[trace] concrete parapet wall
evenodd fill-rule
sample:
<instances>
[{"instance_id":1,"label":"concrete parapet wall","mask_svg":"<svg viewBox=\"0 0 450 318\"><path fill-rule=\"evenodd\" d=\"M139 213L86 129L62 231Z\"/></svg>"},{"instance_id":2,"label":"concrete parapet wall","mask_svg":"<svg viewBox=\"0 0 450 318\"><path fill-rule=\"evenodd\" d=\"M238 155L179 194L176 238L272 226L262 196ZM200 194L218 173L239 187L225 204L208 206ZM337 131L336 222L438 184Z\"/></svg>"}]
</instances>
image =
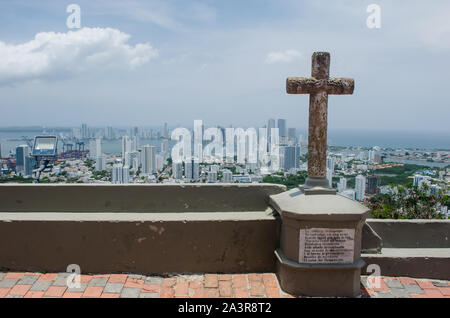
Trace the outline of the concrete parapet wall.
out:
<instances>
[{"instance_id":1,"label":"concrete parapet wall","mask_svg":"<svg viewBox=\"0 0 450 318\"><path fill-rule=\"evenodd\" d=\"M69 264L79 264L83 273L122 272L156 274L175 272L191 273L200 272L262 272L273 271L275 264L274 250L278 247L280 220L269 206L269 195L285 191L285 187L277 185L241 184L200 185L196 184L173 185L0 185L0 269L15 271L65 271Z\"/></svg>"},{"instance_id":2,"label":"concrete parapet wall","mask_svg":"<svg viewBox=\"0 0 450 318\"><path fill-rule=\"evenodd\" d=\"M367 219L366 222L382 239L383 248L450 248L450 220L400 220L378 219Z\"/></svg>"},{"instance_id":3,"label":"concrete parapet wall","mask_svg":"<svg viewBox=\"0 0 450 318\"><path fill-rule=\"evenodd\" d=\"M87 212L143 212L147 213L176 212L180 213L244 211L264 211L269 205L269 195L285 192L286 187L281 185L261 184L149 184L142 185L134 184L125 185L69 184L26 185L18 184L5 184L0 186L0 212L74 212L78 213Z\"/></svg>"},{"instance_id":4,"label":"concrete parapet wall","mask_svg":"<svg viewBox=\"0 0 450 318\"><path fill-rule=\"evenodd\" d=\"M69 264L79 264L83 273L130 273L161 274L175 272L183 273L216 272L232 273L247 272L272 272L275 266L274 251L278 244L280 220L269 212L203 213L91 213L0 213L0 270L21 271L64 272Z\"/></svg>"}]
</instances>

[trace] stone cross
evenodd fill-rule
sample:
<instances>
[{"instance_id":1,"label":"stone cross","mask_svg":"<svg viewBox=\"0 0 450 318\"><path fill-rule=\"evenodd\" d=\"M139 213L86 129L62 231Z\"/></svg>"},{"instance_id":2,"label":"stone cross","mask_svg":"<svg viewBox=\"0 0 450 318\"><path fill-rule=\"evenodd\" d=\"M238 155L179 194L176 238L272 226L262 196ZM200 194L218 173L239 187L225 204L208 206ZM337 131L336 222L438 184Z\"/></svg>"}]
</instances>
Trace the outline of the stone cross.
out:
<instances>
[{"instance_id":1,"label":"stone cross","mask_svg":"<svg viewBox=\"0 0 450 318\"><path fill-rule=\"evenodd\" d=\"M310 94L309 117L308 148L308 177L305 183L305 188L321 187L328 188L329 186L326 176L327 136L327 120L328 94L337 95L352 94L354 90L354 80L349 78L329 78L330 60L330 54L327 52L315 52L312 56L312 72L310 78L300 77L289 77L286 84L288 94Z\"/></svg>"}]
</instances>

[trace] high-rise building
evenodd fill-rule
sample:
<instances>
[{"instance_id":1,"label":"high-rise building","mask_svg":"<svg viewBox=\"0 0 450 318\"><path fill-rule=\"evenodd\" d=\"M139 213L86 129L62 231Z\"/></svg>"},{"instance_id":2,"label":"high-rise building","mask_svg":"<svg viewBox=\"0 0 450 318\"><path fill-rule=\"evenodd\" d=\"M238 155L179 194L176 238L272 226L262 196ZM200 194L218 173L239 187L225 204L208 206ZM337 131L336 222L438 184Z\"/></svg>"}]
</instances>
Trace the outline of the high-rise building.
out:
<instances>
[{"instance_id":1,"label":"high-rise building","mask_svg":"<svg viewBox=\"0 0 450 318\"><path fill-rule=\"evenodd\" d=\"M217 172L209 171L211 172L208 172L207 178L208 182L216 182L217 180Z\"/></svg>"},{"instance_id":2,"label":"high-rise building","mask_svg":"<svg viewBox=\"0 0 450 318\"><path fill-rule=\"evenodd\" d=\"M360 201L364 200L365 196L366 184L366 177L362 176L363 175L358 175L355 179L355 186L356 198L359 202Z\"/></svg>"},{"instance_id":3,"label":"high-rise building","mask_svg":"<svg viewBox=\"0 0 450 318\"><path fill-rule=\"evenodd\" d=\"M196 159L192 158L191 159L185 162L185 176L187 180L192 181L198 181L199 179L199 161L195 158Z\"/></svg>"},{"instance_id":4,"label":"high-rise building","mask_svg":"<svg viewBox=\"0 0 450 318\"><path fill-rule=\"evenodd\" d=\"M272 129L275 128L276 128L275 123L275 119L270 119L268 120L267 131L267 137L268 149L266 150L270 151L270 147L272 139Z\"/></svg>"},{"instance_id":5,"label":"high-rise building","mask_svg":"<svg viewBox=\"0 0 450 318\"><path fill-rule=\"evenodd\" d=\"M126 153L132 151L131 145L131 141L128 136L123 136L122 139L122 159L125 160Z\"/></svg>"},{"instance_id":6,"label":"high-rise building","mask_svg":"<svg viewBox=\"0 0 450 318\"><path fill-rule=\"evenodd\" d=\"M88 139L90 137L89 130L87 124L82 124L81 127L81 139Z\"/></svg>"},{"instance_id":7,"label":"high-rise building","mask_svg":"<svg viewBox=\"0 0 450 318\"><path fill-rule=\"evenodd\" d=\"M27 176L32 176L33 172L33 167L34 169L35 163L36 161L34 157L30 156L26 156L25 158L24 175Z\"/></svg>"},{"instance_id":8,"label":"high-rise building","mask_svg":"<svg viewBox=\"0 0 450 318\"><path fill-rule=\"evenodd\" d=\"M161 145L161 154L164 158L165 160L170 157L169 144L169 140L165 138L165 139L162 140Z\"/></svg>"},{"instance_id":9,"label":"high-rise building","mask_svg":"<svg viewBox=\"0 0 450 318\"><path fill-rule=\"evenodd\" d=\"M327 169L327 174L326 172L327 179L329 183L329 188L332 188L332 182L333 174L333 170L328 168Z\"/></svg>"},{"instance_id":10,"label":"high-rise building","mask_svg":"<svg viewBox=\"0 0 450 318\"><path fill-rule=\"evenodd\" d=\"M108 126L107 128L106 126L105 133L105 138L109 140L115 139L115 135L113 127Z\"/></svg>"},{"instance_id":11,"label":"high-rise building","mask_svg":"<svg viewBox=\"0 0 450 318\"><path fill-rule=\"evenodd\" d=\"M366 194L377 194L378 192L378 188L380 184L380 177L378 176L367 176L366 181Z\"/></svg>"},{"instance_id":12,"label":"high-rise building","mask_svg":"<svg viewBox=\"0 0 450 318\"><path fill-rule=\"evenodd\" d=\"M300 166L300 147L298 146L281 146L279 147L280 151L280 169L287 171L291 169L298 169Z\"/></svg>"},{"instance_id":13,"label":"high-rise building","mask_svg":"<svg viewBox=\"0 0 450 318\"><path fill-rule=\"evenodd\" d=\"M295 145L297 144L297 140L296 133L297 135L296 128L288 128L288 144L291 145Z\"/></svg>"},{"instance_id":14,"label":"high-rise building","mask_svg":"<svg viewBox=\"0 0 450 318\"><path fill-rule=\"evenodd\" d=\"M158 171L162 171L164 166L164 161L165 161L163 156L160 154L156 154L155 158L156 162L156 170Z\"/></svg>"},{"instance_id":15,"label":"high-rise building","mask_svg":"<svg viewBox=\"0 0 450 318\"><path fill-rule=\"evenodd\" d=\"M95 159L100 156L102 155L102 149L101 147L102 143L101 138L98 138L94 139L90 139L89 142L89 158L91 159Z\"/></svg>"},{"instance_id":16,"label":"high-rise building","mask_svg":"<svg viewBox=\"0 0 450 318\"><path fill-rule=\"evenodd\" d=\"M139 146L139 137L136 135L131 138L130 143L131 152L136 152Z\"/></svg>"},{"instance_id":17,"label":"high-rise building","mask_svg":"<svg viewBox=\"0 0 450 318\"><path fill-rule=\"evenodd\" d=\"M222 182L225 183L232 183L233 181L232 176L232 172L230 170L226 169L225 168L222 172Z\"/></svg>"},{"instance_id":18,"label":"high-rise building","mask_svg":"<svg viewBox=\"0 0 450 318\"><path fill-rule=\"evenodd\" d=\"M164 122L163 135L162 133L163 137L167 139L169 136L168 126L167 121L165 124Z\"/></svg>"},{"instance_id":19,"label":"high-rise building","mask_svg":"<svg viewBox=\"0 0 450 318\"><path fill-rule=\"evenodd\" d=\"M180 180L181 179L182 179L183 172L182 171L182 162L173 162L172 167L172 178Z\"/></svg>"},{"instance_id":20,"label":"high-rise building","mask_svg":"<svg viewBox=\"0 0 450 318\"><path fill-rule=\"evenodd\" d=\"M102 154L98 156L97 156L96 160L95 169L97 171L101 171L106 170L106 156Z\"/></svg>"},{"instance_id":21,"label":"high-rise building","mask_svg":"<svg viewBox=\"0 0 450 318\"><path fill-rule=\"evenodd\" d=\"M156 147L154 146L147 145L143 147L142 156L142 172L145 174L151 174L155 172L156 172Z\"/></svg>"},{"instance_id":22,"label":"high-rise building","mask_svg":"<svg viewBox=\"0 0 450 318\"><path fill-rule=\"evenodd\" d=\"M280 143L283 144L285 144L287 141L287 137L286 120L284 119L278 119L278 124L277 126L279 130Z\"/></svg>"},{"instance_id":23,"label":"high-rise building","mask_svg":"<svg viewBox=\"0 0 450 318\"><path fill-rule=\"evenodd\" d=\"M130 176L129 171L130 173L129 167L121 164L114 164L112 170L112 183L117 184L125 184L130 183Z\"/></svg>"},{"instance_id":24,"label":"high-rise building","mask_svg":"<svg viewBox=\"0 0 450 318\"><path fill-rule=\"evenodd\" d=\"M26 157L29 156L30 150L30 149L28 145L21 145L17 147L16 148L16 172L20 175L25 175L26 165Z\"/></svg>"},{"instance_id":25,"label":"high-rise building","mask_svg":"<svg viewBox=\"0 0 450 318\"><path fill-rule=\"evenodd\" d=\"M328 156L327 159L327 165L326 163L327 168L331 170L334 174L334 158L330 156Z\"/></svg>"},{"instance_id":26,"label":"high-rise building","mask_svg":"<svg viewBox=\"0 0 450 318\"><path fill-rule=\"evenodd\" d=\"M339 182L338 185L338 192L342 192L346 190L347 186L347 179L343 177L341 177Z\"/></svg>"}]
</instances>

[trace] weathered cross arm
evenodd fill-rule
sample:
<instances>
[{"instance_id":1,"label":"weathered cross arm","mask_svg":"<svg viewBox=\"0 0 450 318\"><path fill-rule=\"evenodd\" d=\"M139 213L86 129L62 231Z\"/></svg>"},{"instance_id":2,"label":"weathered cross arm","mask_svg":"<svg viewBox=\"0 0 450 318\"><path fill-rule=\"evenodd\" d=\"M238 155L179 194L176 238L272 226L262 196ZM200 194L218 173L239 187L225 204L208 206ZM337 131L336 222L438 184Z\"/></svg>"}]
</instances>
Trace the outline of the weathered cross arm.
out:
<instances>
[{"instance_id":1,"label":"weathered cross arm","mask_svg":"<svg viewBox=\"0 0 450 318\"><path fill-rule=\"evenodd\" d=\"M327 92L329 94L334 95L353 94L354 88L354 79L348 78L331 78L320 80L314 78L298 77L288 77L286 84L286 89L288 94L314 94L323 91Z\"/></svg>"}]
</instances>

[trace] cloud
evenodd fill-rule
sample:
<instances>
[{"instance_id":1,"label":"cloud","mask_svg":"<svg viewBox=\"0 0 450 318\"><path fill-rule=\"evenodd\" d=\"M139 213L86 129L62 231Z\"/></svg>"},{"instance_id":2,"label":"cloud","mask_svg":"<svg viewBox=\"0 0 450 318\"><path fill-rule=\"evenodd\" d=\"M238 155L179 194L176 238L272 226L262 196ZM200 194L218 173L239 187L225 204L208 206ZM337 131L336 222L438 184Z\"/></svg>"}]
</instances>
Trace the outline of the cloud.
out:
<instances>
[{"instance_id":1,"label":"cloud","mask_svg":"<svg viewBox=\"0 0 450 318\"><path fill-rule=\"evenodd\" d=\"M287 63L291 62L296 59L302 58L302 54L296 50L290 50L271 52L266 56L265 62L266 64L283 63Z\"/></svg>"},{"instance_id":2,"label":"cloud","mask_svg":"<svg viewBox=\"0 0 450 318\"><path fill-rule=\"evenodd\" d=\"M37 79L50 79L56 77L67 77L93 70L99 71L107 69L121 69L130 70L145 64L158 56L158 52L149 43L139 43L134 46L126 44L131 36L116 29L106 28L83 28L76 31L70 31L66 33L44 32L36 34L34 40L21 44L8 44L0 41L0 84L8 84Z\"/></svg>"}]
</instances>

